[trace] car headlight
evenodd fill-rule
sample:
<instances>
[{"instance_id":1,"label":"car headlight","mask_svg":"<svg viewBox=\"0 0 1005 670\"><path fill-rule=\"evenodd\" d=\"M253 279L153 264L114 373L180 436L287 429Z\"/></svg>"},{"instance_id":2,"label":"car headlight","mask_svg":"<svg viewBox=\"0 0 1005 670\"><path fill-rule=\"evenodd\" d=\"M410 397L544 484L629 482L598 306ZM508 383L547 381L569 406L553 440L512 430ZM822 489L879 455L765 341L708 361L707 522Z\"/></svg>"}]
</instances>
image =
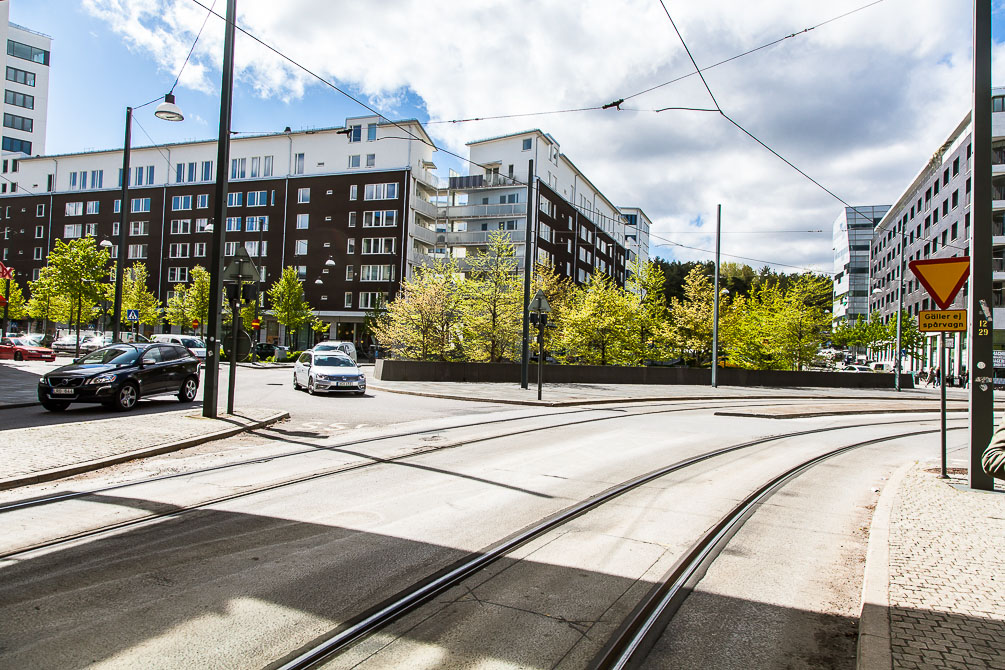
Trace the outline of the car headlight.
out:
<instances>
[{"instance_id":1,"label":"car headlight","mask_svg":"<svg viewBox=\"0 0 1005 670\"><path fill-rule=\"evenodd\" d=\"M40 379L40 383L45 385L49 385L49 381L47 377L48 376L44 376Z\"/></svg>"},{"instance_id":2,"label":"car headlight","mask_svg":"<svg viewBox=\"0 0 1005 670\"><path fill-rule=\"evenodd\" d=\"M365 379L366 379L364 374L360 374L359 377L359 381L365 381Z\"/></svg>"},{"instance_id":3,"label":"car headlight","mask_svg":"<svg viewBox=\"0 0 1005 670\"><path fill-rule=\"evenodd\" d=\"M108 373L99 375L87 381L88 384L106 384L115 381L117 375Z\"/></svg>"}]
</instances>

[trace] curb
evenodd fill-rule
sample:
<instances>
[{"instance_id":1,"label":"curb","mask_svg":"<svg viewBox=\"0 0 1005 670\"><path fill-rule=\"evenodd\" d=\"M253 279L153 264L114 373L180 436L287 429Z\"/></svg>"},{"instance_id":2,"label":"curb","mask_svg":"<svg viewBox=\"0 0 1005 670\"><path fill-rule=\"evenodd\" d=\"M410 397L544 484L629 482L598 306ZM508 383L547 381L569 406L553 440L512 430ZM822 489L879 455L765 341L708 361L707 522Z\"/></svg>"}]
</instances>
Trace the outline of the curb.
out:
<instances>
[{"instance_id":1,"label":"curb","mask_svg":"<svg viewBox=\"0 0 1005 670\"><path fill-rule=\"evenodd\" d=\"M730 411L713 413L716 416L772 419L779 420L822 417L823 416L842 416L880 414L898 414L927 413L939 411L938 407L927 409L887 409L865 410L841 410L813 412L805 412L783 415L775 415L763 413ZM968 408L947 408L947 413L958 413L967 412Z\"/></svg>"},{"instance_id":2,"label":"curb","mask_svg":"<svg viewBox=\"0 0 1005 670\"><path fill-rule=\"evenodd\" d=\"M856 664L857 670L889 670L892 666L890 611L889 596L889 545L890 523L894 501L906 474L918 464L911 463L896 470L883 488L875 508L870 528L863 585Z\"/></svg>"},{"instance_id":3,"label":"curb","mask_svg":"<svg viewBox=\"0 0 1005 670\"><path fill-rule=\"evenodd\" d=\"M7 409L12 409L25 408L37 406L40 406L40 402L34 402L15 403L9 404L0 404L0 410Z\"/></svg>"},{"instance_id":4,"label":"curb","mask_svg":"<svg viewBox=\"0 0 1005 670\"><path fill-rule=\"evenodd\" d=\"M291 417L288 412L282 411L245 425L219 430L215 432L173 442L140 449L104 458L29 474L23 476L0 480L0 491L27 485L57 480L132 460L171 452L234 436L241 433L259 429Z\"/></svg>"}]
</instances>

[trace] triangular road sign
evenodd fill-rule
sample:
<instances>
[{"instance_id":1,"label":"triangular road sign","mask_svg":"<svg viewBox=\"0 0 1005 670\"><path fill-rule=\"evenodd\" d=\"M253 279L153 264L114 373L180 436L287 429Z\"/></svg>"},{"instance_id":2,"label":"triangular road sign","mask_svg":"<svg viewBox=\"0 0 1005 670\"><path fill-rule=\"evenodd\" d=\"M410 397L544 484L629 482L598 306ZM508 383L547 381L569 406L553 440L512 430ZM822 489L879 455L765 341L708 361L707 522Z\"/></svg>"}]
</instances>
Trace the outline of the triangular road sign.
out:
<instances>
[{"instance_id":1,"label":"triangular road sign","mask_svg":"<svg viewBox=\"0 0 1005 670\"><path fill-rule=\"evenodd\" d=\"M910 261L909 267L940 309L947 309L951 304L969 276L970 258L966 257L947 258Z\"/></svg>"},{"instance_id":2,"label":"triangular road sign","mask_svg":"<svg viewBox=\"0 0 1005 670\"><path fill-rule=\"evenodd\" d=\"M257 278L258 274L258 270L251 258L247 250L244 246L239 246L235 254L235 259L225 267L223 275L224 281L240 282L253 280Z\"/></svg>"},{"instance_id":3,"label":"triangular road sign","mask_svg":"<svg viewBox=\"0 0 1005 670\"><path fill-rule=\"evenodd\" d=\"M546 297L542 290L539 288L531 302L528 311L542 313L550 313L551 309Z\"/></svg>"}]
</instances>

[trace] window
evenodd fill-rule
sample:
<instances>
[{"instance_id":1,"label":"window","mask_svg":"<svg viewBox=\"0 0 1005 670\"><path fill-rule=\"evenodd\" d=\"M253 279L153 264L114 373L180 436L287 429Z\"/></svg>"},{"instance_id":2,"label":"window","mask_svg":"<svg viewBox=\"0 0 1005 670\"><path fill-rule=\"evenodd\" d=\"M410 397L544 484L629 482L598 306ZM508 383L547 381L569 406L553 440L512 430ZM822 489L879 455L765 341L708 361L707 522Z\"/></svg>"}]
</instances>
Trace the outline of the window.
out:
<instances>
[{"instance_id":1,"label":"window","mask_svg":"<svg viewBox=\"0 0 1005 670\"><path fill-rule=\"evenodd\" d=\"M7 54L19 58L43 65L49 65L49 52L43 49L11 40L7 40Z\"/></svg>"},{"instance_id":2,"label":"window","mask_svg":"<svg viewBox=\"0 0 1005 670\"><path fill-rule=\"evenodd\" d=\"M45 227L41 225L35 227L35 238L40 239L44 238Z\"/></svg>"},{"instance_id":3,"label":"window","mask_svg":"<svg viewBox=\"0 0 1005 670\"><path fill-rule=\"evenodd\" d=\"M269 155L264 157L263 176L266 177L271 177L273 174L273 156Z\"/></svg>"},{"instance_id":4,"label":"window","mask_svg":"<svg viewBox=\"0 0 1005 670\"><path fill-rule=\"evenodd\" d=\"M396 214L397 216L397 210L388 210L384 211L368 211L363 213L363 227L392 227L397 225Z\"/></svg>"},{"instance_id":5,"label":"window","mask_svg":"<svg viewBox=\"0 0 1005 670\"><path fill-rule=\"evenodd\" d=\"M353 125L348 128L349 132L347 136L350 143L355 142L361 142L361 125Z\"/></svg>"},{"instance_id":6,"label":"window","mask_svg":"<svg viewBox=\"0 0 1005 670\"><path fill-rule=\"evenodd\" d=\"M357 221L357 212L349 212L348 227L356 227Z\"/></svg>"},{"instance_id":7,"label":"window","mask_svg":"<svg viewBox=\"0 0 1005 670\"><path fill-rule=\"evenodd\" d=\"M362 254L369 255L394 253L395 249L395 238L363 238L362 243Z\"/></svg>"},{"instance_id":8,"label":"window","mask_svg":"<svg viewBox=\"0 0 1005 670\"><path fill-rule=\"evenodd\" d=\"M45 215L45 205L43 204L38 204L36 207L36 217L44 217Z\"/></svg>"},{"instance_id":9,"label":"window","mask_svg":"<svg viewBox=\"0 0 1005 670\"><path fill-rule=\"evenodd\" d=\"M384 281L390 281L394 279L393 274L393 265L363 265L361 268L361 281L367 282Z\"/></svg>"},{"instance_id":10,"label":"window","mask_svg":"<svg viewBox=\"0 0 1005 670\"><path fill-rule=\"evenodd\" d=\"M192 209L192 195L185 195L183 196L172 196L172 211L188 210Z\"/></svg>"},{"instance_id":11,"label":"window","mask_svg":"<svg viewBox=\"0 0 1005 670\"><path fill-rule=\"evenodd\" d=\"M91 189L99 189L103 188L103 170L91 170Z\"/></svg>"},{"instance_id":12,"label":"window","mask_svg":"<svg viewBox=\"0 0 1005 670\"><path fill-rule=\"evenodd\" d=\"M34 247L33 260L42 260L43 256L43 247Z\"/></svg>"},{"instance_id":13,"label":"window","mask_svg":"<svg viewBox=\"0 0 1005 670\"><path fill-rule=\"evenodd\" d=\"M225 230L228 232L237 232L241 231L241 217L227 217L226 222L226 226Z\"/></svg>"},{"instance_id":14,"label":"window","mask_svg":"<svg viewBox=\"0 0 1005 670\"><path fill-rule=\"evenodd\" d=\"M953 175L954 177L958 175L959 173L960 160L959 157L956 157L953 162L952 171L953 169Z\"/></svg>"},{"instance_id":15,"label":"window","mask_svg":"<svg viewBox=\"0 0 1005 670\"><path fill-rule=\"evenodd\" d=\"M366 154L366 167L374 167L375 165L375 154Z\"/></svg>"},{"instance_id":16,"label":"window","mask_svg":"<svg viewBox=\"0 0 1005 670\"><path fill-rule=\"evenodd\" d=\"M954 209L958 206L959 202L959 193L958 189L953 191L951 198L951 205Z\"/></svg>"},{"instance_id":17,"label":"window","mask_svg":"<svg viewBox=\"0 0 1005 670\"><path fill-rule=\"evenodd\" d=\"M193 257L206 257L206 243L193 243Z\"/></svg>"},{"instance_id":18,"label":"window","mask_svg":"<svg viewBox=\"0 0 1005 670\"><path fill-rule=\"evenodd\" d=\"M228 257L236 255L237 242L225 242L224 254Z\"/></svg>"},{"instance_id":19,"label":"window","mask_svg":"<svg viewBox=\"0 0 1005 670\"><path fill-rule=\"evenodd\" d=\"M89 215L95 215L99 213L99 201L88 201L86 205L86 213Z\"/></svg>"},{"instance_id":20,"label":"window","mask_svg":"<svg viewBox=\"0 0 1005 670\"><path fill-rule=\"evenodd\" d=\"M308 240L296 240L295 245L295 255L302 256L307 255L308 249Z\"/></svg>"},{"instance_id":21,"label":"window","mask_svg":"<svg viewBox=\"0 0 1005 670\"><path fill-rule=\"evenodd\" d=\"M35 87L35 75L34 73L7 66L6 71L6 80L32 87Z\"/></svg>"},{"instance_id":22,"label":"window","mask_svg":"<svg viewBox=\"0 0 1005 670\"><path fill-rule=\"evenodd\" d=\"M268 231L268 217L264 216L257 217L255 216L250 216L245 218L245 228L246 232L253 232Z\"/></svg>"},{"instance_id":23,"label":"window","mask_svg":"<svg viewBox=\"0 0 1005 670\"><path fill-rule=\"evenodd\" d=\"M346 278L345 276L346 281L354 281L354 266L348 265L346 268Z\"/></svg>"},{"instance_id":24,"label":"window","mask_svg":"<svg viewBox=\"0 0 1005 670\"><path fill-rule=\"evenodd\" d=\"M296 225L296 229L308 229L309 225L309 214L305 213L300 213L302 214L297 214Z\"/></svg>"},{"instance_id":25,"label":"window","mask_svg":"<svg viewBox=\"0 0 1005 670\"><path fill-rule=\"evenodd\" d=\"M148 244L135 244L128 246L127 255L128 259L143 259L147 258L147 254Z\"/></svg>"},{"instance_id":26,"label":"window","mask_svg":"<svg viewBox=\"0 0 1005 670\"><path fill-rule=\"evenodd\" d=\"M384 183L382 184L369 184L365 185L364 200L396 199L398 183Z\"/></svg>"},{"instance_id":27,"label":"window","mask_svg":"<svg viewBox=\"0 0 1005 670\"><path fill-rule=\"evenodd\" d=\"M252 157L251 162L251 172L250 176L253 178L257 178L259 176L261 159L258 157Z\"/></svg>"},{"instance_id":28,"label":"window","mask_svg":"<svg viewBox=\"0 0 1005 670\"><path fill-rule=\"evenodd\" d=\"M169 258L189 258L189 243L173 243L169 245Z\"/></svg>"},{"instance_id":29,"label":"window","mask_svg":"<svg viewBox=\"0 0 1005 670\"><path fill-rule=\"evenodd\" d=\"M168 267L168 283L184 283L188 281L188 268L184 267Z\"/></svg>"},{"instance_id":30,"label":"window","mask_svg":"<svg viewBox=\"0 0 1005 670\"><path fill-rule=\"evenodd\" d=\"M82 232L83 228L82 224L64 224L64 230L63 237L66 239L79 238L82 236Z\"/></svg>"},{"instance_id":31,"label":"window","mask_svg":"<svg viewBox=\"0 0 1005 670\"><path fill-rule=\"evenodd\" d=\"M265 206L268 204L266 191L248 191L247 206L251 207L260 206Z\"/></svg>"},{"instance_id":32,"label":"window","mask_svg":"<svg viewBox=\"0 0 1005 670\"><path fill-rule=\"evenodd\" d=\"M230 192L228 194L227 207L239 207L242 205L243 193L241 192Z\"/></svg>"},{"instance_id":33,"label":"window","mask_svg":"<svg viewBox=\"0 0 1005 670\"><path fill-rule=\"evenodd\" d=\"M130 227L129 236L144 236L149 234L149 221L135 221L130 223Z\"/></svg>"},{"instance_id":34,"label":"window","mask_svg":"<svg viewBox=\"0 0 1005 670\"><path fill-rule=\"evenodd\" d=\"M367 125L367 141L376 141L377 137L377 123L371 123Z\"/></svg>"},{"instance_id":35,"label":"window","mask_svg":"<svg viewBox=\"0 0 1005 670\"><path fill-rule=\"evenodd\" d=\"M294 158L294 174L304 174L305 157L305 153L297 153Z\"/></svg>"},{"instance_id":36,"label":"window","mask_svg":"<svg viewBox=\"0 0 1005 670\"><path fill-rule=\"evenodd\" d=\"M32 143L28 141L3 136L0 145L4 151L17 152L25 153L30 155L32 152Z\"/></svg>"},{"instance_id":37,"label":"window","mask_svg":"<svg viewBox=\"0 0 1005 670\"><path fill-rule=\"evenodd\" d=\"M347 241L347 254L355 254L355 239L349 238Z\"/></svg>"},{"instance_id":38,"label":"window","mask_svg":"<svg viewBox=\"0 0 1005 670\"><path fill-rule=\"evenodd\" d=\"M350 185L349 200L358 200L358 186L354 184Z\"/></svg>"},{"instance_id":39,"label":"window","mask_svg":"<svg viewBox=\"0 0 1005 670\"><path fill-rule=\"evenodd\" d=\"M532 147L532 140L531 138L527 138L522 140L522 150L525 151L529 151Z\"/></svg>"},{"instance_id":40,"label":"window","mask_svg":"<svg viewBox=\"0 0 1005 670\"><path fill-rule=\"evenodd\" d=\"M5 90L5 103L11 105L28 109L34 109L34 96L14 91L9 90Z\"/></svg>"},{"instance_id":41,"label":"window","mask_svg":"<svg viewBox=\"0 0 1005 670\"><path fill-rule=\"evenodd\" d=\"M79 216L83 214L83 210L84 202L69 202L65 204L65 216Z\"/></svg>"},{"instance_id":42,"label":"window","mask_svg":"<svg viewBox=\"0 0 1005 670\"><path fill-rule=\"evenodd\" d=\"M246 158L235 158L231 160L231 172L230 179L242 179L246 177Z\"/></svg>"},{"instance_id":43,"label":"window","mask_svg":"<svg viewBox=\"0 0 1005 670\"><path fill-rule=\"evenodd\" d=\"M198 194L196 200L197 204L195 205L200 209L209 207L209 194Z\"/></svg>"},{"instance_id":44,"label":"window","mask_svg":"<svg viewBox=\"0 0 1005 670\"><path fill-rule=\"evenodd\" d=\"M359 309L376 309L379 305L379 300L380 292L362 292L358 295L360 296Z\"/></svg>"},{"instance_id":45,"label":"window","mask_svg":"<svg viewBox=\"0 0 1005 670\"><path fill-rule=\"evenodd\" d=\"M348 308L352 308L352 292L344 292L344 307Z\"/></svg>"},{"instance_id":46,"label":"window","mask_svg":"<svg viewBox=\"0 0 1005 670\"><path fill-rule=\"evenodd\" d=\"M143 213L151 211L151 198L135 198L131 200L130 209L131 213Z\"/></svg>"},{"instance_id":47,"label":"window","mask_svg":"<svg viewBox=\"0 0 1005 670\"><path fill-rule=\"evenodd\" d=\"M245 241L244 246L249 256L254 257L259 256L259 245L258 241Z\"/></svg>"},{"instance_id":48,"label":"window","mask_svg":"<svg viewBox=\"0 0 1005 670\"><path fill-rule=\"evenodd\" d=\"M305 280L307 275L307 270L306 266L296 266L297 271L298 279Z\"/></svg>"},{"instance_id":49,"label":"window","mask_svg":"<svg viewBox=\"0 0 1005 670\"><path fill-rule=\"evenodd\" d=\"M299 188L298 191L297 202L302 204L310 202L310 188Z\"/></svg>"},{"instance_id":50,"label":"window","mask_svg":"<svg viewBox=\"0 0 1005 670\"><path fill-rule=\"evenodd\" d=\"M196 226L195 233L202 233L206 232L209 225L209 218L200 218L196 220Z\"/></svg>"},{"instance_id":51,"label":"window","mask_svg":"<svg viewBox=\"0 0 1005 670\"><path fill-rule=\"evenodd\" d=\"M214 171L213 169L214 165L214 161L201 161L201 181L210 181L215 179Z\"/></svg>"},{"instance_id":52,"label":"window","mask_svg":"<svg viewBox=\"0 0 1005 670\"><path fill-rule=\"evenodd\" d=\"M954 222L951 227L951 233L950 237L954 240L957 239L958 235L958 222Z\"/></svg>"},{"instance_id":53,"label":"window","mask_svg":"<svg viewBox=\"0 0 1005 670\"><path fill-rule=\"evenodd\" d=\"M32 132L33 126L33 120L30 118L12 114L4 113L3 118L3 125L6 127L27 132Z\"/></svg>"},{"instance_id":54,"label":"window","mask_svg":"<svg viewBox=\"0 0 1005 670\"><path fill-rule=\"evenodd\" d=\"M348 158L348 168L360 168L360 155L349 155Z\"/></svg>"},{"instance_id":55,"label":"window","mask_svg":"<svg viewBox=\"0 0 1005 670\"><path fill-rule=\"evenodd\" d=\"M191 230L191 220L187 219L183 220L172 220L170 223L170 230L171 234L189 234Z\"/></svg>"}]
</instances>

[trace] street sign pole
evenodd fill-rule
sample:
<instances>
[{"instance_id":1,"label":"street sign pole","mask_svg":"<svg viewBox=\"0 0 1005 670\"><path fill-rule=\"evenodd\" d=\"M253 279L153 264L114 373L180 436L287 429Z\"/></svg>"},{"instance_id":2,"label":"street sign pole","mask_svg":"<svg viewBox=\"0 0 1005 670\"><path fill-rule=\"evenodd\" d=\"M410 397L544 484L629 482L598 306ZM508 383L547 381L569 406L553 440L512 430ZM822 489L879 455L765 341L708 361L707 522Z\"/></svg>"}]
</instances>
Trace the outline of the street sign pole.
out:
<instances>
[{"instance_id":1,"label":"street sign pole","mask_svg":"<svg viewBox=\"0 0 1005 670\"><path fill-rule=\"evenodd\" d=\"M236 363L238 355L238 333L241 316L240 283L237 286L237 295L231 303L232 315L232 348L230 353L227 413L233 416L234 410L234 403L236 379Z\"/></svg>"},{"instance_id":2,"label":"street sign pole","mask_svg":"<svg viewBox=\"0 0 1005 670\"><path fill-rule=\"evenodd\" d=\"M939 367L940 389L941 441L941 478L947 478L947 426L946 403L945 347L946 341L946 333L941 331L939 342Z\"/></svg>"},{"instance_id":3,"label":"street sign pole","mask_svg":"<svg viewBox=\"0 0 1005 670\"><path fill-rule=\"evenodd\" d=\"M534 162L529 160L528 165L526 219L525 227L524 284L522 339L521 377L521 388L528 389L529 367L529 341L530 337L529 308L531 283L532 249L531 245L532 223L532 216L534 215L533 196Z\"/></svg>"},{"instance_id":4,"label":"street sign pole","mask_svg":"<svg viewBox=\"0 0 1005 670\"><path fill-rule=\"evenodd\" d=\"M712 354L711 385L713 388L717 387L718 349L718 320L719 311L720 247L721 225L721 204L718 204L717 211L715 253L714 280L713 309L712 340Z\"/></svg>"},{"instance_id":5,"label":"street sign pole","mask_svg":"<svg viewBox=\"0 0 1005 670\"><path fill-rule=\"evenodd\" d=\"M994 372L992 366L993 347L992 304L992 178L991 151L992 136L991 119L992 111L991 94L992 0L974 0L972 142L973 146L971 224L969 247L972 259L970 267L968 367L972 381L969 388L969 413L970 443L969 484L972 489L990 491L995 487L992 477L984 472L981 459L993 435Z\"/></svg>"}]
</instances>

